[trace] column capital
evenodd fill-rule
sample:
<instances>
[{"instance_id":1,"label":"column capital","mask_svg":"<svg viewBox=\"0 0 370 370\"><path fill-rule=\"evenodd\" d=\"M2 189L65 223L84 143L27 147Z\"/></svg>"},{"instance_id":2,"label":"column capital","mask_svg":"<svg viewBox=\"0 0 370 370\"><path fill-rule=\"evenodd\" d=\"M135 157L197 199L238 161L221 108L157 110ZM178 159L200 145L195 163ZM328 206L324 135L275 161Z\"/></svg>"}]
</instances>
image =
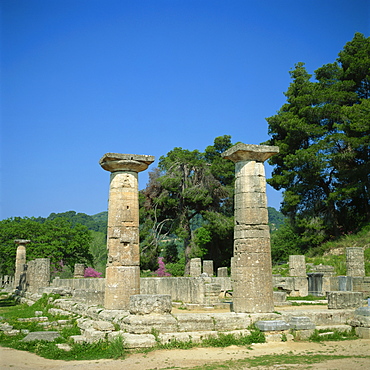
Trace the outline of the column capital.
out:
<instances>
[{"instance_id":1,"label":"column capital","mask_svg":"<svg viewBox=\"0 0 370 370\"><path fill-rule=\"evenodd\" d=\"M154 156L146 155L125 154L115 153L107 153L100 159L99 163L103 169L111 172L126 171L140 172L146 170L151 163L155 160Z\"/></svg>"},{"instance_id":2,"label":"column capital","mask_svg":"<svg viewBox=\"0 0 370 370\"><path fill-rule=\"evenodd\" d=\"M279 153L279 147L276 146L258 145L238 143L221 154L223 158L232 160L233 162L248 161L252 161L263 162L275 154Z\"/></svg>"},{"instance_id":3,"label":"column capital","mask_svg":"<svg viewBox=\"0 0 370 370\"><path fill-rule=\"evenodd\" d=\"M14 240L15 243L19 245L25 245L31 242L31 240L19 239Z\"/></svg>"}]
</instances>

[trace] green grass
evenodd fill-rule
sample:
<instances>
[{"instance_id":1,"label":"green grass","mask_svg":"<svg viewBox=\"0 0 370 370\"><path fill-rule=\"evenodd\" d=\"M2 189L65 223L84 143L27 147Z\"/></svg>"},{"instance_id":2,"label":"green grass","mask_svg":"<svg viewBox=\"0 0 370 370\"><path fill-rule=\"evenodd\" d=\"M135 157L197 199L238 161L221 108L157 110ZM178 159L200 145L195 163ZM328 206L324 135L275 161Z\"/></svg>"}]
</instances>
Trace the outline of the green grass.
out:
<instances>
[{"instance_id":1,"label":"green grass","mask_svg":"<svg viewBox=\"0 0 370 370\"><path fill-rule=\"evenodd\" d=\"M76 320L67 316L53 316L48 313L48 309L54 306L49 302L56 297L44 295L41 299L36 302L31 306L24 304L17 304L13 298L6 298L0 299L0 309L1 323L5 322L13 326L13 329L26 329L32 332L36 331L57 330L62 335L53 342L41 341L22 342L22 339L27 335L22 333L12 336L7 335L0 331L0 346L28 351L49 359L72 360L89 360L113 358L124 358L127 353L122 338L117 338L112 341L103 340L97 343L74 343L70 336L80 334L80 329L77 327ZM47 316L50 322L54 322L60 319L69 319L70 326L45 329L43 326L39 326L37 322L20 322L17 318L27 318L35 316L35 311L42 311L44 316ZM56 344L67 343L71 348L70 352L58 348Z\"/></svg>"},{"instance_id":2,"label":"green grass","mask_svg":"<svg viewBox=\"0 0 370 370\"><path fill-rule=\"evenodd\" d=\"M327 299L323 296L319 296L307 295L309 296L301 297L287 297L286 299L290 301L296 301L294 300L305 301L311 301Z\"/></svg>"},{"instance_id":3,"label":"green grass","mask_svg":"<svg viewBox=\"0 0 370 370\"><path fill-rule=\"evenodd\" d=\"M370 358L370 356L358 356L334 355L312 354L303 355L285 354L272 354L270 355L266 355L255 357L251 357L240 360L231 361L200 366L197 367L187 368L187 370L221 370L225 369L230 370L238 370L246 368L262 367L267 368L274 368L280 365L307 365L310 369L314 367L308 366L326 361L350 358ZM288 368L294 368L293 366Z\"/></svg>"},{"instance_id":4,"label":"green grass","mask_svg":"<svg viewBox=\"0 0 370 370\"><path fill-rule=\"evenodd\" d=\"M333 333L332 334L320 335L318 334L322 334L328 332L328 330L321 329L319 330L315 330L313 334L309 337L309 340L314 342L333 341L353 340L358 339L358 337L355 332L355 328L353 328L349 331L344 331L342 332L335 329L336 330L331 330L329 331Z\"/></svg>"}]
</instances>

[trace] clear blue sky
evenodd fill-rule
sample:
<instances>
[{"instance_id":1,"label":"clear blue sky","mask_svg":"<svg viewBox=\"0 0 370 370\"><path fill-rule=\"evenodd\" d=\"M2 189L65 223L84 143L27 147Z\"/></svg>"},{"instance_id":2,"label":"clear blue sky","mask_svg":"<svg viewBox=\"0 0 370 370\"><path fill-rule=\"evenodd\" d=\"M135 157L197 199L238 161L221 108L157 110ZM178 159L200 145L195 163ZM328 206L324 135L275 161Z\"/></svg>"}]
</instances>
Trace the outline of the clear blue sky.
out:
<instances>
[{"instance_id":1,"label":"clear blue sky","mask_svg":"<svg viewBox=\"0 0 370 370\"><path fill-rule=\"evenodd\" d=\"M231 134L233 142L259 144L269 138L266 118L275 114L285 101L284 93L290 82L289 70L298 62L305 62L310 73L324 64L334 62L345 43L351 40L356 31L370 36L369 1L363 0L239 0L134 0L1 0L1 180L0 219L18 216L47 216L52 212L74 211L92 214L107 210L109 175L97 162L107 152L155 155L157 159L175 147L204 150L218 136ZM282 194L268 188L269 205L279 209ZM144 188L148 179L147 171L139 174L140 188ZM272 171L267 165L267 175Z\"/></svg>"}]
</instances>

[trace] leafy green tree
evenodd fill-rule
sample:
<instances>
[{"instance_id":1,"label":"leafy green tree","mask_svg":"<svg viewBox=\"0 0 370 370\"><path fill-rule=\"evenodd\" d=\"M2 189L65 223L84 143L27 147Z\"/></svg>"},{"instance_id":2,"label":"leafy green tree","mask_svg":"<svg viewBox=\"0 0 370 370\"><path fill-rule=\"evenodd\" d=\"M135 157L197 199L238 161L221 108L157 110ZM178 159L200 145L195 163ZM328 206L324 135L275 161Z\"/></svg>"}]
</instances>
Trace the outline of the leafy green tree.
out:
<instances>
[{"instance_id":1,"label":"leafy green tree","mask_svg":"<svg viewBox=\"0 0 370 370\"><path fill-rule=\"evenodd\" d=\"M276 190L284 189L282 211L288 218L294 231L305 240L304 250L318 244L327 239L354 230L362 223L370 220L369 199L369 159L370 129L369 121L370 55L370 39L357 33L352 41L347 43L335 63L325 65L315 71L316 82L311 80L311 75L307 73L303 63L298 63L290 73L293 80L286 93L287 101L274 116L267 118L271 138L266 144L279 146L281 152L270 159L269 163L275 166L272 176L268 181Z\"/></svg>"},{"instance_id":2,"label":"leafy green tree","mask_svg":"<svg viewBox=\"0 0 370 370\"><path fill-rule=\"evenodd\" d=\"M205 223L210 222L204 218L207 212L219 213L221 208L231 208L229 199L232 194L229 183L234 180L230 173L234 174L234 170L226 160L222 159L220 154L231 145L230 136L215 138L215 145L207 148L205 154L197 150L191 151L180 148L175 148L159 159L159 168L151 173L150 181L144 192L145 196L145 202L146 216L149 220L152 237L162 234L172 234L183 240L186 268L185 273L189 273L189 266L190 258L196 257L200 250L197 246L192 225L195 221L199 226L199 221L203 219Z\"/></svg>"},{"instance_id":3,"label":"leafy green tree","mask_svg":"<svg viewBox=\"0 0 370 370\"><path fill-rule=\"evenodd\" d=\"M93 258L89 251L89 246L91 241L91 237L87 227L79 224L73 225L64 219L58 218L41 223L31 218L21 218L17 217L0 221L0 272L3 274L12 274L14 270L16 251L17 246L14 242L15 239L28 239L32 241L26 247L28 261L37 258L50 258L52 266L56 269L60 269L61 266L67 266L73 271L74 263L92 263Z\"/></svg>"}]
</instances>

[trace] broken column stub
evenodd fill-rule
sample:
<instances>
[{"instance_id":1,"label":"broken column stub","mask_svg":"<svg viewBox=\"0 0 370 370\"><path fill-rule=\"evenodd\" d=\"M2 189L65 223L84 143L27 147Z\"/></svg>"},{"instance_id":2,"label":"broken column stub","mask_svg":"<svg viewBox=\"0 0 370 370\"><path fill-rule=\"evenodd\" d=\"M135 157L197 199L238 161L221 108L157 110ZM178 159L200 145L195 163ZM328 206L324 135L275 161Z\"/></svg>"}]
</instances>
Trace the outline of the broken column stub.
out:
<instances>
[{"instance_id":1,"label":"broken column stub","mask_svg":"<svg viewBox=\"0 0 370 370\"><path fill-rule=\"evenodd\" d=\"M234 279L233 288L233 311L238 312L248 312L252 313L265 312L273 312L274 308L273 299L272 273L270 239L267 205L265 171L263 162L279 151L278 147L258 145L249 145L240 143L223 152L222 156L235 162L235 207L234 214L235 218L234 235L234 270L232 274Z\"/></svg>"},{"instance_id":2,"label":"broken column stub","mask_svg":"<svg viewBox=\"0 0 370 370\"><path fill-rule=\"evenodd\" d=\"M13 241L18 245L16 252L15 274L14 281L14 288L18 287L20 283L20 279L25 270L26 258L26 245L31 242L30 241L30 240L21 239L17 239Z\"/></svg>"},{"instance_id":3,"label":"broken column stub","mask_svg":"<svg viewBox=\"0 0 370 370\"><path fill-rule=\"evenodd\" d=\"M138 189L138 172L145 171L154 160L154 156L112 153L107 153L100 160L101 167L111 173L109 195L107 240L108 258L106 272L105 297L105 301L104 305L106 309L128 309L129 305L130 295L140 294L140 278L139 229L139 212Z\"/></svg>"}]
</instances>

